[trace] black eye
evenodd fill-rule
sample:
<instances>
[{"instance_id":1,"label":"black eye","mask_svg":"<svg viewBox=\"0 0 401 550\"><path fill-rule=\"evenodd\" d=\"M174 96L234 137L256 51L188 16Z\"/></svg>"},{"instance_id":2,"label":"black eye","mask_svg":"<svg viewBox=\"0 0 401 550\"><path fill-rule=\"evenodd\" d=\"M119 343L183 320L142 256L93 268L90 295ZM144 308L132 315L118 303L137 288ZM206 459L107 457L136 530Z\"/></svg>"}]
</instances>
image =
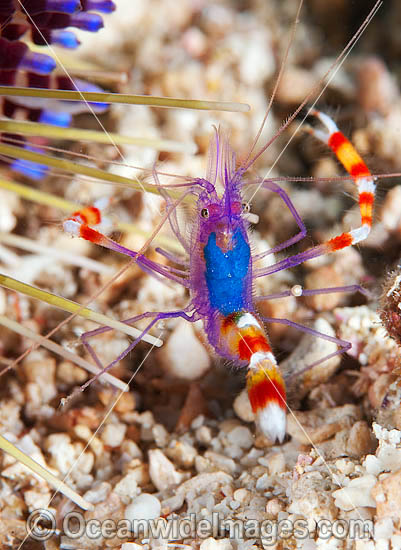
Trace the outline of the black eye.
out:
<instances>
[{"instance_id":1,"label":"black eye","mask_svg":"<svg viewBox=\"0 0 401 550\"><path fill-rule=\"evenodd\" d=\"M209 212L208 208L203 208L201 211L201 216L206 219L209 217Z\"/></svg>"},{"instance_id":2,"label":"black eye","mask_svg":"<svg viewBox=\"0 0 401 550\"><path fill-rule=\"evenodd\" d=\"M245 213L249 213L250 211L250 203L248 202L244 203L242 203L242 212Z\"/></svg>"}]
</instances>

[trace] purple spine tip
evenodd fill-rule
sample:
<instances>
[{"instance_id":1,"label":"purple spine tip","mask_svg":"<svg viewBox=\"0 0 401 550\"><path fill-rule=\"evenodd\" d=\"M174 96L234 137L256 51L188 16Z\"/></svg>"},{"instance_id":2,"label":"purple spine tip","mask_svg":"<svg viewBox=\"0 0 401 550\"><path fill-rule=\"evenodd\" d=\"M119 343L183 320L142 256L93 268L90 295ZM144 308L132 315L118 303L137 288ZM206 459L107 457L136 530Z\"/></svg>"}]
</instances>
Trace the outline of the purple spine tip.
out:
<instances>
[{"instance_id":1,"label":"purple spine tip","mask_svg":"<svg viewBox=\"0 0 401 550\"><path fill-rule=\"evenodd\" d=\"M72 14L70 24L75 27L91 32L96 32L103 27L103 22L102 17L98 15L93 13L80 12L73 15Z\"/></svg>"},{"instance_id":2,"label":"purple spine tip","mask_svg":"<svg viewBox=\"0 0 401 550\"><path fill-rule=\"evenodd\" d=\"M92 83L87 82L80 79L75 79L75 87L83 92L93 92L97 93L99 92L103 92L102 88ZM100 102L89 102L89 104L93 109L97 113L101 113L105 111L109 108L109 104Z\"/></svg>"},{"instance_id":3,"label":"purple spine tip","mask_svg":"<svg viewBox=\"0 0 401 550\"><path fill-rule=\"evenodd\" d=\"M48 170L48 166L38 164L25 160L19 159L14 161L11 165L11 169L28 177L35 180L40 180L45 175Z\"/></svg>"},{"instance_id":4,"label":"purple spine tip","mask_svg":"<svg viewBox=\"0 0 401 550\"><path fill-rule=\"evenodd\" d=\"M35 53L31 52L27 52L23 59L21 61L19 65L19 69L24 69L42 75L47 75L51 73L56 67L56 62L49 56L45 54Z\"/></svg>"},{"instance_id":5,"label":"purple spine tip","mask_svg":"<svg viewBox=\"0 0 401 550\"><path fill-rule=\"evenodd\" d=\"M51 42L60 46L70 49L74 49L79 46L80 42L77 38L73 32L65 30L52 30L51 33Z\"/></svg>"},{"instance_id":6,"label":"purple spine tip","mask_svg":"<svg viewBox=\"0 0 401 550\"><path fill-rule=\"evenodd\" d=\"M109 105L110 104L95 102L89 102L89 105L93 108L94 112L99 114L104 112L108 109Z\"/></svg>"},{"instance_id":7,"label":"purple spine tip","mask_svg":"<svg viewBox=\"0 0 401 550\"><path fill-rule=\"evenodd\" d=\"M80 0L46 0L46 11L66 13L67 14L72 14L77 11L80 7Z\"/></svg>"},{"instance_id":8,"label":"purple spine tip","mask_svg":"<svg viewBox=\"0 0 401 550\"><path fill-rule=\"evenodd\" d=\"M117 8L112 0L84 0L82 3L85 11L89 11L91 10L95 11L99 11L103 13L111 13Z\"/></svg>"},{"instance_id":9,"label":"purple spine tip","mask_svg":"<svg viewBox=\"0 0 401 550\"><path fill-rule=\"evenodd\" d=\"M40 116L38 121L45 124L49 124L61 127L69 127L71 123L72 118L71 114L62 112L58 112L46 110L43 110Z\"/></svg>"}]
</instances>

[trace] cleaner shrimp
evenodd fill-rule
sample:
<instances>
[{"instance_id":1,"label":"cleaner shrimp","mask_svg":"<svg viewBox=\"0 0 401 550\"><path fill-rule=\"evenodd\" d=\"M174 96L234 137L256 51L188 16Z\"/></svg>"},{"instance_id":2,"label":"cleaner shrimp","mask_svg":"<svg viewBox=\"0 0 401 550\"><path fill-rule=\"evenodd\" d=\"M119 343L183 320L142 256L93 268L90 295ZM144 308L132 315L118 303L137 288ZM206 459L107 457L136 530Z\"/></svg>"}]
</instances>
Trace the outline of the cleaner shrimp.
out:
<instances>
[{"instance_id":1,"label":"cleaner shrimp","mask_svg":"<svg viewBox=\"0 0 401 550\"><path fill-rule=\"evenodd\" d=\"M360 208L360 226L331 238L327 241L285 258L268 267L260 267L260 262L269 255L283 251L306 237L307 230L291 199L282 187L268 177L253 181L245 178L246 173L265 150L289 124L308 101L309 96L281 128L274 138L257 152L253 153L257 139L243 162L237 164L235 155L224 132L217 128L209 146L207 174L204 178L196 178L176 186L185 189L180 201L190 196L195 197L196 204L189 231L185 232L179 224L174 204L167 191L175 185L162 187L157 170L153 169L153 177L165 201L171 229L186 255L174 255L160 248L155 251L180 267L175 268L164 265L118 243L102 232L102 224L110 225L99 204L73 213L63 224L64 230L68 233L129 257L146 273L181 285L189 291L190 301L184 308L173 311L146 312L123 321L129 325L146 319L150 321L139 336L117 357L104 367L90 343L90 338L111 331L112 327L102 327L82 334L82 342L103 374L128 355L159 321L181 318L191 323L202 321L209 345L217 355L247 369L247 385L249 400L261 431L272 440L284 441L286 429L286 395L285 384L269 341L267 327L269 323L284 324L337 344L339 349L307 367L310 368L350 348L352 344L286 319L264 318L258 311L258 302L287 296L311 296L333 292L350 292L363 289L356 284L346 286L304 290L298 285L288 291L266 296L255 296L255 279L297 266L308 260L340 250L365 240L371 229L375 187L374 178L359 154L330 117L314 108L307 113L318 120L322 128L308 128L308 132L331 149L354 181ZM268 190L278 195L295 220L299 230L297 234L278 245L258 254L253 254L250 239L248 215L249 205L243 191L252 186ZM218 194L218 183L223 189L223 194Z\"/></svg>"},{"instance_id":2,"label":"cleaner shrimp","mask_svg":"<svg viewBox=\"0 0 401 550\"><path fill-rule=\"evenodd\" d=\"M128 388L124 380L133 380L152 350L147 344L160 345L156 337L164 336L164 327L186 326L191 331L195 321L202 325L209 348L216 357L232 364L246 379L249 410L252 410L259 430L273 442L283 443L287 428L292 440L278 452L276 448L272 454L279 458L288 448L292 454L298 440L286 425L288 411L298 418L298 413L293 413L290 400L291 383L301 373L331 359L339 362L340 353L352 350L346 334L330 335L315 325L311 329L310 320L316 316L312 308L305 307L304 298L340 295L365 290L356 283L363 281L357 266L351 276L340 283L327 278L322 284L301 286L302 267L310 259L326 260L339 257L342 249L352 257L352 246L368 239L372 224L376 179L364 162L363 140L347 139L344 134L351 135L343 120L335 123L327 106L316 108L315 96L319 93L322 83L332 76L381 6L376 2L362 25L330 67L314 75L318 84L311 90L308 73L308 89L299 97L298 90L289 90L297 98L293 105L293 113L278 130L269 128L272 116L280 109L280 98L283 98L282 82L285 81L285 66L291 63L291 45L296 45L297 32L302 31L302 24L295 24L285 53L276 54L282 61L279 69L260 77L260 83L270 78L275 83L269 104L265 101L266 88L254 97L250 86L235 93L235 86L224 90L225 97L254 103L266 114L261 125L259 120L251 132L247 126L252 126L245 114L231 136L221 127L217 116L208 119L205 131L198 114L182 112L180 132L171 129L166 133L185 140L189 134L181 130L191 125L201 151L206 150L205 135L209 135L213 123L216 127L208 146L208 166L199 170L201 155L193 159L196 169L187 171L186 159L165 152L159 157L145 158L139 164L152 166L153 185L143 180L144 191L151 190L157 194L165 209L155 226L153 217L151 231L145 243L125 234L121 240L109 234L117 226L107 211L115 207L119 197L123 197L115 210L122 214L121 221L126 221L128 212L133 217L141 209L137 204L141 202L142 211L150 209L150 194L130 195L131 189L117 189L112 200L103 197L98 185L92 189L93 182L77 178L70 186L67 186L65 172L59 179L40 181L44 190L51 181L52 190L61 194L65 187L69 187L66 197L90 206L69 209L64 222L64 235L60 228L49 225L48 210L31 213L29 220L42 216L42 229L48 241L52 242L58 254L50 257L52 263L45 277L33 277L28 281L40 287L48 286L54 292L73 299L78 294L81 307L70 310L74 314L93 312L88 306L99 297L101 298L94 309L112 309L112 314L102 320L89 316L89 319L103 326L90 330L93 325L82 324L81 319L65 319L60 324L42 303L36 309L28 299L15 300L13 311L17 320L27 321L30 313L39 334L45 326L50 331L45 337L40 337L35 346L53 344L48 346L51 353L58 353L62 347L49 338L64 324L58 335L61 345L80 336L89 363L100 382L110 382L123 391L117 396L99 384L91 385L91 392L72 391L72 396L78 399L65 400L64 396L71 396L71 387L83 389L93 381L66 362L52 366L53 358L45 350L43 354L29 354L29 348L17 360L11 360L11 369L24 357L23 367L28 383L21 387L15 380L9 385L20 407L25 406L25 418L30 419L26 428L22 419L14 422L15 412L3 403L2 425L4 433L13 432L17 441L21 437L28 441L26 448L32 453L32 446L40 453L39 444L47 453L46 460L80 492L88 491L81 499L74 498L85 509L94 508L95 517L135 518L138 510L142 517L165 518L171 513L199 513L202 517L212 499L217 509L227 517L247 517L248 511L264 518L265 509L276 517L278 508L288 499L288 487L279 485L265 466L262 477L254 473L262 463L259 459L264 452L268 461L270 451L260 450L267 445L265 438L254 438L252 430L231 421L232 411L212 410L219 419L204 418L202 428L198 430L200 422L191 422L196 416L203 414L197 402L184 423L189 428L181 435L178 427L170 437L165 428L174 425L176 412L181 410L175 391L185 395L183 411L190 409L194 387L199 383L181 385L165 378L156 381L152 374L158 369L157 356L144 367L135 381L136 388ZM274 168L258 178L252 172L275 163L285 148L280 143L296 126L297 120L309 109L306 115L314 127L304 127L311 145L317 143L329 155L331 149L332 167L338 160L348 175L337 177L322 171L308 181L323 186L351 181L354 198L358 200L357 221L345 222L345 231L333 225L343 212L343 200L339 201L335 215L324 214L324 223L316 224L319 230L325 225L323 236L317 232L312 237L321 244L314 245L308 239L314 226L310 219L310 209L305 216L302 205L298 206L297 187L292 182L301 182L300 188L306 177L277 177ZM185 54L198 61L198 72L191 66L193 78L178 79L171 66L173 74L164 75L163 92L167 95L191 95L194 82L203 82L200 77L204 66L207 67L206 87L199 90L199 97L207 90L219 89L220 79L223 83L230 70L217 71L208 67L208 59L224 33L232 8L225 10L224 4L206 7L201 14L201 3L193 3L196 14L183 24L181 14L172 10L170 3L156 2L159 8L165 5L166 15L175 18L175 28L186 27L181 43ZM287 376L288 373L280 368L282 351L292 353L297 344L292 339L294 332L331 345L331 350L315 360L304 363L305 368ZM140 75L144 63L149 65L149 51L154 61L142 81L144 93L159 93L159 86L154 86L156 78L160 78L157 53L150 42L146 42L146 25L138 26L139 40L145 42L143 50L138 47L135 71ZM262 221L266 222L264 207L269 199L277 205L277 221L265 242L251 226L255 221L254 213L250 212L251 201ZM63 279L63 289L58 286L59 271L53 269L70 245L79 260L71 270L64 269L71 279ZM299 476L307 472L304 466L313 462L312 456L307 456L303 448L296 464L291 457L286 465L289 480L296 484ZM238 17L251 43L244 48L252 60L252 48L261 49L260 36L254 32L256 18L247 19L240 11ZM315 449L326 471L323 477L322 493L327 490L327 471L331 481L330 492L342 486L343 472L338 477L335 468L327 465L319 450ZM219 420L223 417L231 420L227 423L240 428L243 446L229 443ZM277 304L281 299L300 304L294 320L291 317L291 309L282 314L270 314L266 304ZM195 463L193 456L178 464L177 471L169 460L174 462L180 448L194 449L198 443L201 450ZM131 128L145 120L145 126L155 111L140 111L137 119L131 120L128 109L124 123ZM155 253L147 248L155 236L164 237L163 231L167 226L174 237L166 240L172 247L160 241ZM174 162L182 163L182 171L193 176L175 176L176 183L164 184L165 172L176 172ZM248 507L230 497L238 487L257 503ZM151 287L151 281L167 282L175 297L166 304L162 295L161 286ZM215 55L227 63L227 47L234 49L239 47L234 38L230 38ZM250 62L242 68L250 82L263 64ZM149 408L149 396L154 397L154 391L170 400L166 418L163 418L164 404L153 399ZM129 273L134 284L125 282L112 286L123 270L134 267ZM129 258L128 264L114 276L114 263L117 252L121 258ZM157 114L167 127L173 116L170 109ZM152 288L155 306L150 307L141 296ZM284 328L287 341L281 346L273 330ZM248 152L238 159L233 150L240 150L241 133ZM57 513L64 517L71 503L61 501ZM26 475L22 482L18 476L13 488L16 493L26 485ZM126 167L131 179L133 166L138 160L129 156ZM333 189L318 193L324 208L331 200L324 196L324 192L333 194ZM271 500L266 491L265 477L274 489ZM69 295L67 282L74 277L78 281ZM112 276L111 284L99 284L99 278ZM148 2L144 2L143 22L147 22ZM96 254L96 259L83 258L81 246L87 254ZM285 173L299 174L299 163ZM132 341L116 332L125 328ZM316 439L306 433L307 442L313 446ZM105 147L103 162L108 163L109 149ZM212 398L227 392L218 387ZM283 229L284 238L275 234L275 228ZM222 376L223 368L211 374L212 377ZM327 399L332 407L344 402ZM148 450L149 467L141 452ZM79 539L71 547L86 547ZM115 188L124 179L115 175ZM181 472L181 468L196 471L191 480L189 471ZM173 86L179 79L181 87L178 93ZM4 342L5 360L10 350ZM268 10L270 2L257 9ZM60 407L60 398L69 406ZM85 162L90 163L95 158L88 156ZM165 47L166 55L171 55L171 49ZM123 369L135 365L133 372ZM170 36L164 44L171 47ZM49 169L48 175L60 176ZM163 13L154 18L163 21ZM191 358L188 360L187 370L191 369ZM144 441L144 450L136 442ZM56 234L59 241L48 239ZM202 28L202 18L209 20ZM185 224L180 214L187 214ZM219 431L215 438L213 432L217 426ZM171 488L178 494L171 498ZM136 362L143 351L143 360ZM204 39L212 37L211 45ZM231 382L233 376L223 376ZM251 420L238 414L241 420ZM123 229L119 219L118 230ZM147 494L150 479L152 486ZM239 58L245 53L240 49ZM292 220L287 224L282 219ZM290 493L296 498L296 491ZM155 16L156 10L149 15Z\"/></svg>"}]
</instances>

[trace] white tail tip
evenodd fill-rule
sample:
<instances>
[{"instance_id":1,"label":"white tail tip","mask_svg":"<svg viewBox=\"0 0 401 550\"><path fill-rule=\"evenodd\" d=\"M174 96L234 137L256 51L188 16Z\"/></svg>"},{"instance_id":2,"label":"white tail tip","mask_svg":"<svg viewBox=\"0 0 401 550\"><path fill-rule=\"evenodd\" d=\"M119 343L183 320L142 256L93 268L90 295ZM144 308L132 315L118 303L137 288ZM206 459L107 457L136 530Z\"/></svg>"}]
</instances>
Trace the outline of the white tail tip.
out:
<instances>
[{"instance_id":1,"label":"white tail tip","mask_svg":"<svg viewBox=\"0 0 401 550\"><path fill-rule=\"evenodd\" d=\"M278 403L274 402L264 407L257 415L257 422L263 434L267 436L271 441L275 442L278 440L281 444L284 440L286 432L286 410L281 407Z\"/></svg>"}]
</instances>

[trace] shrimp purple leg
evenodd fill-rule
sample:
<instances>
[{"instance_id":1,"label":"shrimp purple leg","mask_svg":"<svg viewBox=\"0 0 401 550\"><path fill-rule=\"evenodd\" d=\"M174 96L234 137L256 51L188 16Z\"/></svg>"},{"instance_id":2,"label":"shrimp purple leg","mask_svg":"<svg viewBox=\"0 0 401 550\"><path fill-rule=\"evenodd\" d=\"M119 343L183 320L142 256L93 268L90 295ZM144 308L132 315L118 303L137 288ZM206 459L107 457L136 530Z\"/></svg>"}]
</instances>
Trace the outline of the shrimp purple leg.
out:
<instances>
[{"instance_id":1,"label":"shrimp purple leg","mask_svg":"<svg viewBox=\"0 0 401 550\"><path fill-rule=\"evenodd\" d=\"M303 239L306 236L307 232L306 228L301 218L287 193L278 185L274 182L265 179L264 181L255 183L266 189L278 194L289 209L299 228L299 233L289 239L270 249L254 256L254 260L258 261L271 254L276 253L284 249L289 247Z\"/></svg>"},{"instance_id":2,"label":"shrimp purple leg","mask_svg":"<svg viewBox=\"0 0 401 550\"><path fill-rule=\"evenodd\" d=\"M67 220L63 224L65 231L73 235L79 236L94 243L109 249L120 253L130 257L136 260L138 265L145 271L151 274L155 273L163 276L184 286L189 286L185 278L174 275L169 269L162 265L147 258L143 255L124 247L98 231L86 223L84 223L79 219L83 214L80 212L76 212Z\"/></svg>"},{"instance_id":3,"label":"shrimp purple leg","mask_svg":"<svg viewBox=\"0 0 401 550\"><path fill-rule=\"evenodd\" d=\"M155 247L155 251L170 261L177 264L182 266L187 267L189 266L188 261L181 257L167 251L161 248L157 247L156 249Z\"/></svg>"},{"instance_id":4,"label":"shrimp purple leg","mask_svg":"<svg viewBox=\"0 0 401 550\"><path fill-rule=\"evenodd\" d=\"M96 376L84 384L81 389L83 390L91 383L104 373L110 369L129 354L156 323L162 320L182 317L189 322L193 322L197 320L196 316L187 315L183 309L179 311L171 312L148 312L123 321L124 323L131 324L145 318L154 317L154 318L146 327L142 332L121 354L105 367L102 365L93 348L89 343L90 338L112 330L114 330L110 327L101 327L92 331L89 331L81 335L81 339L85 347L90 354L97 365L102 370Z\"/></svg>"},{"instance_id":5,"label":"shrimp purple leg","mask_svg":"<svg viewBox=\"0 0 401 550\"><path fill-rule=\"evenodd\" d=\"M365 296L369 296L371 294L368 291L359 285L354 284L340 287L333 287L314 289L303 289L300 285L296 285L291 289L277 293L255 297L255 302L259 302L267 300L271 300L281 298L292 296L297 298L303 296L311 296L323 294L354 292L359 292Z\"/></svg>"},{"instance_id":6,"label":"shrimp purple leg","mask_svg":"<svg viewBox=\"0 0 401 550\"><path fill-rule=\"evenodd\" d=\"M339 349L327 355L312 363L296 373L296 377L300 375L312 368L322 363L331 358L341 354L351 349L352 345L350 342L322 333L316 330L287 319L274 318L262 317L262 319L265 323L280 324L292 327L305 333L325 340L337 344Z\"/></svg>"}]
</instances>

